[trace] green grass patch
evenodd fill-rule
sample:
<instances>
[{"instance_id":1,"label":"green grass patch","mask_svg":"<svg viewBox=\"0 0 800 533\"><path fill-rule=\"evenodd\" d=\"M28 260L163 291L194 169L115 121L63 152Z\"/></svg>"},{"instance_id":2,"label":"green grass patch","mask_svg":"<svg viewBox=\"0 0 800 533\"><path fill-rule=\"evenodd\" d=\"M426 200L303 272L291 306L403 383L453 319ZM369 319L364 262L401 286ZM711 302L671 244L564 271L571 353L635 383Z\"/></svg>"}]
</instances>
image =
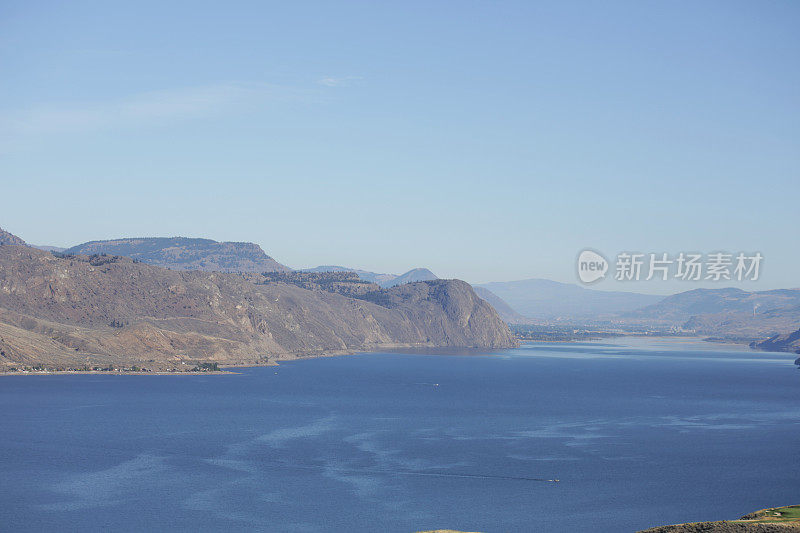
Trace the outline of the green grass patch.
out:
<instances>
[{"instance_id":1,"label":"green grass patch","mask_svg":"<svg viewBox=\"0 0 800 533\"><path fill-rule=\"evenodd\" d=\"M765 509L746 515L736 522L763 523L799 522L800 522L800 505L792 505L783 507Z\"/></svg>"}]
</instances>

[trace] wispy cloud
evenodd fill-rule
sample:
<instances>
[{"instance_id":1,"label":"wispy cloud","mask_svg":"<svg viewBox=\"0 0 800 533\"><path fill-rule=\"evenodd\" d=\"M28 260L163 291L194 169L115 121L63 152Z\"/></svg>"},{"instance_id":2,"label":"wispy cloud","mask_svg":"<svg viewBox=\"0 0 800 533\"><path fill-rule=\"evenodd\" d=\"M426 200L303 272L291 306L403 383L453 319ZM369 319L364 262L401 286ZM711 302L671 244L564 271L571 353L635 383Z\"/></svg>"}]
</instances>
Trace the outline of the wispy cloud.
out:
<instances>
[{"instance_id":1,"label":"wispy cloud","mask_svg":"<svg viewBox=\"0 0 800 533\"><path fill-rule=\"evenodd\" d=\"M46 134L67 134L133 127L170 124L177 121L223 115L270 104L283 99L301 97L301 91L286 87L262 83L257 84L226 83L220 84L169 89L132 94L121 98L102 101L41 104L7 114L0 122L0 138L6 143Z\"/></svg>"},{"instance_id":2,"label":"wispy cloud","mask_svg":"<svg viewBox=\"0 0 800 533\"><path fill-rule=\"evenodd\" d=\"M363 79L361 76L327 76L317 80L317 83L329 87L340 87L352 85L354 83Z\"/></svg>"}]
</instances>

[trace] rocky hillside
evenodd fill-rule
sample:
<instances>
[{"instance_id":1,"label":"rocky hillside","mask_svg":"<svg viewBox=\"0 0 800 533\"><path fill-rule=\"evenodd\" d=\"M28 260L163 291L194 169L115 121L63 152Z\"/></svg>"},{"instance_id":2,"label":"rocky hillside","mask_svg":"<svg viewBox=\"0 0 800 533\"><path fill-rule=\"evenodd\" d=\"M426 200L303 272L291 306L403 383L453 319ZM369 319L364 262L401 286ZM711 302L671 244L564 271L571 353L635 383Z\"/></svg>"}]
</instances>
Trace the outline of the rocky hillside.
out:
<instances>
[{"instance_id":1,"label":"rocky hillside","mask_svg":"<svg viewBox=\"0 0 800 533\"><path fill-rule=\"evenodd\" d=\"M786 308L772 309L755 313L737 313L733 312L697 315L692 317L684 324L684 328L692 330L704 335L723 338L756 339L761 340L771 336L787 333L800 327L800 307L790 307Z\"/></svg>"},{"instance_id":2,"label":"rocky hillside","mask_svg":"<svg viewBox=\"0 0 800 533\"><path fill-rule=\"evenodd\" d=\"M85 255L102 254L124 256L146 263L174 270L196 270L226 272L259 272L287 271L292 270L269 257L257 244L242 242L218 242L208 239L176 237L170 238L132 238L89 242L66 249L64 253L74 255Z\"/></svg>"},{"instance_id":3,"label":"rocky hillside","mask_svg":"<svg viewBox=\"0 0 800 533\"><path fill-rule=\"evenodd\" d=\"M325 291L355 297L361 297L367 294L382 289L379 285L361 279L357 273L349 271L316 272L300 271L293 271L291 272L266 272L249 278L256 284L278 282L288 283L308 290Z\"/></svg>"},{"instance_id":4,"label":"rocky hillside","mask_svg":"<svg viewBox=\"0 0 800 533\"><path fill-rule=\"evenodd\" d=\"M502 348L516 344L508 328L489 304L477 297L468 284L453 279L414 283L387 290L370 291L357 298L326 290L322 286L308 289L283 281L264 278L258 283L252 281L260 276L197 271L168 270L117 256L58 256L28 247L3 245L0 249L0 367L43 365L50 368L115 367L144 367L150 369L188 369L200 362L248 365L312 355L329 354L396 346L450 346Z\"/></svg>"},{"instance_id":5,"label":"rocky hillside","mask_svg":"<svg viewBox=\"0 0 800 533\"><path fill-rule=\"evenodd\" d=\"M20 245L25 246L26 242L20 238L0 228L0 245Z\"/></svg>"},{"instance_id":6,"label":"rocky hillside","mask_svg":"<svg viewBox=\"0 0 800 533\"><path fill-rule=\"evenodd\" d=\"M685 328L707 336L737 340L755 339L762 340L767 337L796 330L800 327L800 289L787 289L763 291L746 291L735 288L724 288L720 289L697 289L676 294L665 298L660 302L626 314L622 320L634 320L681 325Z\"/></svg>"},{"instance_id":7,"label":"rocky hillside","mask_svg":"<svg viewBox=\"0 0 800 533\"><path fill-rule=\"evenodd\" d=\"M755 342L751 344L751 347L768 351L800 353L800 328L798 330L790 333L773 336L760 342Z\"/></svg>"},{"instance_id":8,"label":"rocky hillside","mask_svg":"<svg viewBox=\"0 0 800 533\"><path fill-rule=\"evenodd\" d=\"M800 529L800 505L763 509L743 516L737 520L727 521L697 522L654 527L638 533L797 533Z\"/></svg>"},{"instance_id":9,"label":"rocky hillside","mask_svg":"<svg viewBox=\"0 0 800 533\"><path fill-rule=\"evenodd\" d=\"M713 314L747 314L751 315L763 313L772 310L800 306L800 289L788 289L764 291L746 291L735 288L722 288L720 289L698 289L682 292L665 298L654 304L627 314L628 317L645 318L682 323L694 316Z\"/></svg>"},{"instance_id":10,"label":"rocky hillside","mask_svg":"<svg viewBox=\"0 0 800 533\"><path fill-rule=\"evenodd\" d=\"M749 523L730 521L717 521L713 522L705 522L673 525L657 527L638 532L641 533L797 533L800 529L797 525L778 523Z\"/></svg>"}]
</instances>

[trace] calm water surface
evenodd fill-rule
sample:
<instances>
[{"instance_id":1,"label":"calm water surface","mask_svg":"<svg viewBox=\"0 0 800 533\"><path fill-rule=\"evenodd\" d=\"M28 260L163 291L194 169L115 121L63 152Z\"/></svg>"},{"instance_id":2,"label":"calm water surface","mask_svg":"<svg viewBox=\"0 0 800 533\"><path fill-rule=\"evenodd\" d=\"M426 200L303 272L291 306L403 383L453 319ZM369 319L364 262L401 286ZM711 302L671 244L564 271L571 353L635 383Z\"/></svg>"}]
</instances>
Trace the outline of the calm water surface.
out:
<instances>
[{"instance_id":1,"label":"calm water surface","mask_svg":"<svg viewBox=\"0 0 800 533\"><path fill-rule=\"evenodd\" d=\"M212 530L405 532L446 527L474 531L631 531L663 523L729 518L760 508L800 502L800 372L794 368L792 355L763 353L703 343L637 339L575 344L537 344L487 355L369 354L291 362L276 368L252 368L231 376L37 376L0 378L0 531L99 531Z\"/></svg>"}]
</instances>

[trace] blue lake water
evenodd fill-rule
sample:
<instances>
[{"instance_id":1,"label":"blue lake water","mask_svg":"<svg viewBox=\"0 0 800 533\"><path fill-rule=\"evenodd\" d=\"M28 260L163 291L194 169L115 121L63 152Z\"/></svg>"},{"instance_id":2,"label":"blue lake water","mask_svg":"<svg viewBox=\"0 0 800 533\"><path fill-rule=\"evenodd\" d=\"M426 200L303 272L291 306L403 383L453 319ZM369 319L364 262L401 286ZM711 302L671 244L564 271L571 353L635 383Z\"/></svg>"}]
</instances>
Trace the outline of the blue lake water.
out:
<instances>
[{"instance_id":1,"label":"blue lake water","mask_svg":"<svg viewBox=\"0 0 800 533\"><path fill-rule=\"evenodd\" d=\"M800 372L793 365L794 356L672 340L614 339L599 343L529 345L488 355L366 354L283 363L280 367L242 369L239 375L155 376L67 375L0 378L0 531L100 531L211 530L407 532L446 527L471 531L631 531L665 523L731 518L755 509L800 502Z\"/></svg>"}]
</instances>

